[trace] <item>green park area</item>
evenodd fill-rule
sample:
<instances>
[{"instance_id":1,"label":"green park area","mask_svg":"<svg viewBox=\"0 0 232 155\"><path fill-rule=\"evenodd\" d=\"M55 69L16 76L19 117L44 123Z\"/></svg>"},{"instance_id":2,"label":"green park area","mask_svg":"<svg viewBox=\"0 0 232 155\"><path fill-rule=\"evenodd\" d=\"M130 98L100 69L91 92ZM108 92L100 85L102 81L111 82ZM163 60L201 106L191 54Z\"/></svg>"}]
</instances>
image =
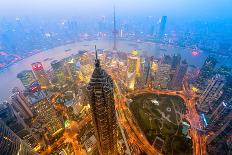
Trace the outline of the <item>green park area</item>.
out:
<instances>
[{"instance_id":1,"label":"green park area","mask_svg":"<svg viewBox=\"0 0 232 155\"><path fill-rule=\"evenodd\" d=\"M176 96L160 95L149 93L144 93L146 94L141 94L137 96L131 97L132 101L130 104L130 108L140 127L146 136L149 142L165 154L170 155L192 155L192 142L190 138L182 133L182 115L186 113L186 108L183 101L180 97Z\"/></svg>"}]
</instances>

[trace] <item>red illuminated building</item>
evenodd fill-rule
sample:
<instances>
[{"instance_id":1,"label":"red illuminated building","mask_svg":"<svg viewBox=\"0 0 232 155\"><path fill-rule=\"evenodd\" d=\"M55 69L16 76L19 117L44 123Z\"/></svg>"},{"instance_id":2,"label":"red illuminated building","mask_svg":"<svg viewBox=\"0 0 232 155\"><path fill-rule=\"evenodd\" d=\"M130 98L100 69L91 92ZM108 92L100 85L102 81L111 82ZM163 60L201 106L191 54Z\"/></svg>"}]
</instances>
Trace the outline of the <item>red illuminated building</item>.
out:
<instances>
[{"instance_id":1,"label":"red illuminated building","mask_svg":"<svg viewBox=\"0 0 232 155\"><path fill-rule=\"evenodd\" d=\"M50 84L45 71L41 62L37 62L32 64L32 69L42 89L44 89L48 88Z\"/></svg>"}]
</instances>

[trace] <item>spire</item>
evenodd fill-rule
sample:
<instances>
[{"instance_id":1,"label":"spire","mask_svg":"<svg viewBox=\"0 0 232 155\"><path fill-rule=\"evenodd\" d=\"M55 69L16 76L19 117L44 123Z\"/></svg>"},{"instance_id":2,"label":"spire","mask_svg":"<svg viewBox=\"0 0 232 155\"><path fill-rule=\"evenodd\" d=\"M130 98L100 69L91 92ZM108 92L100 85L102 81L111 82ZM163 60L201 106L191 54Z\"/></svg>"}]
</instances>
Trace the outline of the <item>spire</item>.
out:
<instances>
[{"instance_id":1,"label":"spire","mask_svg":"<svg viewBox=\"0 0 232 155\"><path fill-rule=\"evenodd\" d=\"M100 67L100 62L98 58L97 49L95 44L95 56L96 54L95 63L95 67Z\"/></svg>"}]
</instances>

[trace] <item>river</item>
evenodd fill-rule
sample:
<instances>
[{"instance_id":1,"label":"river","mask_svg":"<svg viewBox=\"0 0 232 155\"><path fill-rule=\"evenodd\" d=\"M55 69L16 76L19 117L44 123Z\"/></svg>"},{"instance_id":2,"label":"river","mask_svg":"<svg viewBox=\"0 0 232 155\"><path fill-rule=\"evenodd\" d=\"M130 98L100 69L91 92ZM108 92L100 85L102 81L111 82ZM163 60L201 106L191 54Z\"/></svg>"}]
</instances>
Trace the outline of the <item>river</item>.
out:
<instances>
[{"instance_id":1,"label":"river","mask_svg":"<svg viewBox=\"0 0 232 155\"><path fill-rule=\"evenodd\" d=\"M111 40L95 40L93 41L86 41L69 44L44 51L24 59L12 65L0 73L0 102L5 101L3 100L8 100L11 93L11 89L16 86L23 88L22 83L16 78L17 74L23 70L27 69L31 69L31 64L38 61L42 62L45 69L50 69L50 62L53 60L59 60L63 58L67 57L73 54L77 54L79 50L93 50L95 44L100 49L111 49L113 44ZM190 49L186 49L181 47L177 47L169 45L164 46L159 44L153 43L134 42L128 41L118 41L117 44L119 51L127 52L131 52L132 50L137 49L141 54L141 51L151 56L160 57L164 54L169 54L180 53L183 59L186 59L190 65L201 66L208 54L204 52L197 56L192 56ZM51 58L46 61L43 60L47 58ZM72 49L69 51L64 51L67 49Z\"/></svg>"}]
</instances>

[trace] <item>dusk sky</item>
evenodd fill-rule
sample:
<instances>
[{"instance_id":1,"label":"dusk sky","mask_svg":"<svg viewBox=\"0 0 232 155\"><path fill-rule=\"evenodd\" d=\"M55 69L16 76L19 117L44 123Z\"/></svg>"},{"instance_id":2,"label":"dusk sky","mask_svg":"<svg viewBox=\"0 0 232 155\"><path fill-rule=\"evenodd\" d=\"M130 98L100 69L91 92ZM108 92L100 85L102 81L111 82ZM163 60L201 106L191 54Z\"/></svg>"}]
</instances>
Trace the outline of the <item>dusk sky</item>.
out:
<instances>
[{"instance_id":1,"label":"dusk sky","mask_svg":"<svg viewBox=\"0 0 232 155\"><path fill-rule=\"evenodd\" d=\"M37 15L41 16L48 15L84 15L86 14L91 15L96 15L111 14L113 5L115 4L118 14L127 15L164 15L162 14L183 17L181 16L216 18L232 18L232 12L231 10L232 6L232 0L0 0L0 10L1 16L20 16Z\"/></svg>"}]
</instances>

